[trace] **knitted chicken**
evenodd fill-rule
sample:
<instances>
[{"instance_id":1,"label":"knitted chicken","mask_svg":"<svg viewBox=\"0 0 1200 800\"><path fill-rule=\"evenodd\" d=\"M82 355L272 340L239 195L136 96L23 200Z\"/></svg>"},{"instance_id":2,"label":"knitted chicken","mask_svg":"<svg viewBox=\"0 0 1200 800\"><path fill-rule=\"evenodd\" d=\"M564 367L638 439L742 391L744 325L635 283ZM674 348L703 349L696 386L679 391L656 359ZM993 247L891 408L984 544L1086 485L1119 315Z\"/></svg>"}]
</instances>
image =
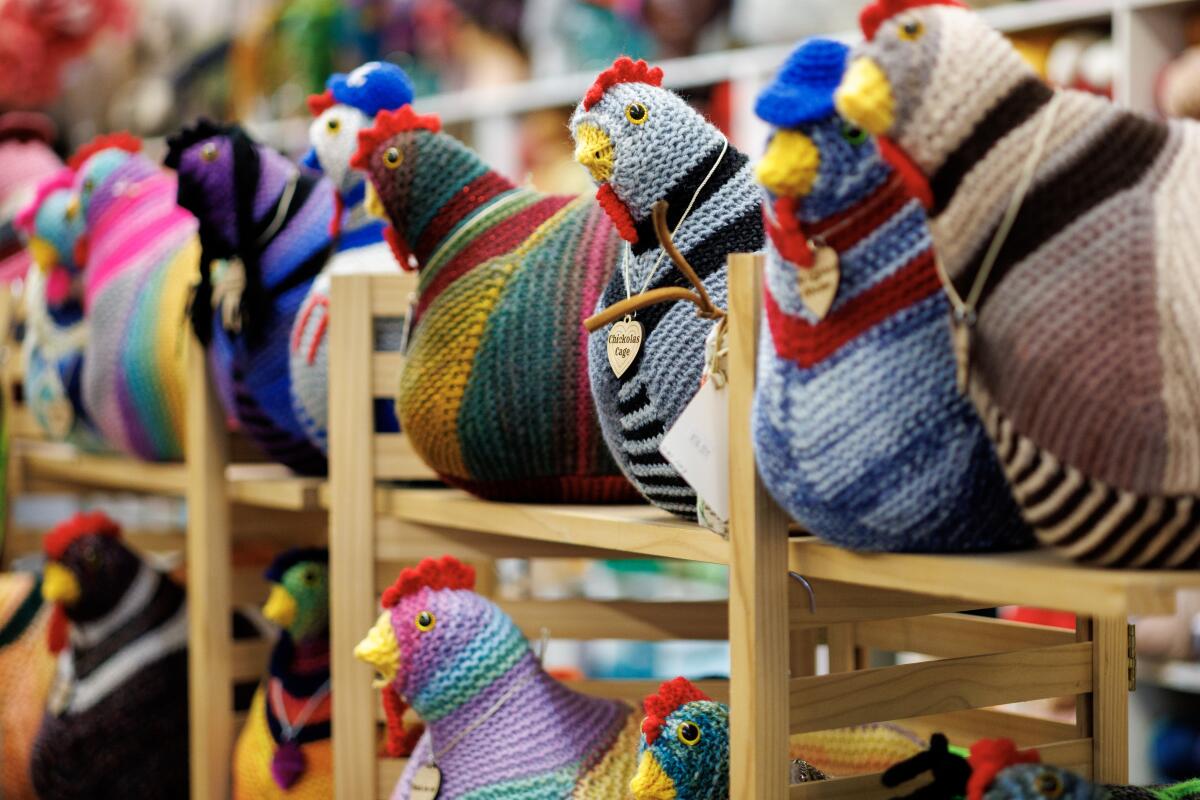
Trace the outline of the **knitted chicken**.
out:
<instances>
[{"instance_id":1,"label":"knitted chicken","mask_svg":"<svg viewBox=\"0 0 1200 800\"><path fill-rule=\"evenodd\" d=\"M663 683L657 694L646 697L644 703L645 717L642 722L638 770L628 787L635 800L729 800L729 708L707 697L685 678L680 677Z\"/></svg>"},{"instance_id":2,"label":"knitted chicken","mask_svg":"<svg viewBox=\"0 0 1200 800\"><path fill-rule=\"evenodd\" d=\"M555 502L621 501L637 497L604 447L586 382L587 339L579 322L590 313L615 263L620 241L602 209L586 197L550 196L517 186L488 167L460 142L441 132L438 117L419 115L408 106L378 113L373 127L359 134L360 148L351 164L369 175L368 206L376 204L392 223L387 235L402 265L414 257L420 271L411 335L397 400L400 423L421 458L446 481L487 498Z\"/></svg>"},{"instance_id":3,"label":"knitted chicken","mask_svg":"<svg viewBox=\"0 0 1200 800\"><path fill-rule=\"evenodd\" d=\"M571 118L577 158L598 185L597 199L625 241L625 252L614 255L614 272L596 306L601 310L634 295L668 286L691 287L691 283L662 249L653 228L652 209L659 200L668 202L666 221L678 248L702 282L713 304L722 309L727 303L726 257L731 253L760 251L764 242L758 195L748 158L730 145L724 135L677 95L661 87L662 70L623 57L599 75ZM698 390L705 365L705 340L715 322L698 317L693 304L678 301L649 306L593 334L589 340L589 379L607 445L624 472L650 502L688 519L697 518L696 494L659 451L660 441ZM630 362L619 369L609 362L608 339L628 332L630 324L641 326L641 344Z\"/></svg>"},{"instance_id":4,"label":"knitted chicken","mask_svg":"<svg viewBox=\"0 0 1200 800\"><path fill-rule=\"evenodd\" d=\"M45 648L50 609L43 601L39 579L28 573L0 573L0 685L3 689L3 700L0 704L0 796L8 800L32 800L36 797L30 779L29 767L31 751L45 707L46 698L55 670L55 660Z\"/></svg>"},{"instance_id":5,"label":"knitted chicken","mask_svg":"<svg viewBox=\"0 0 1200 800\"><path fill-rule=\"evenodd\" d=\"M255 694L249 716L236 744L233 782L235 800L268 800L272 798L327 798L332 796L332 756L330 734L331 706L329 656L328 553L325 549L292 549L276 557L265 574L274 586L262 613L282 629L271 655L268 678Z\"/></svg>"},{"instance_id":6,"label":"knitted chicken","mask_svg":"<svg viewBox=\"0 0 1200 800\"><path fill-rule=\"evenodd\" d=\"M758 115L776 128L757 175L768 193L766 213L770 241L765 294L766 324L763 328L753 422L756 458L766 487L787 511L813 533L843 546L864 550L958 552L1014 548L1033 544L975 408L957 389L946 298L942 293L923 209L906 182L868 135L842 121L833 108L833 94L841 77L849 48L837 41L812 39L799 47L757 101Z\"/></svg>"},{"instance_id":7,"label":"knitted chicken","mask_svg":"<svg viewBox=\"0 0 1200 800\"><path fill-rule=\"evenodd\" d=\"M873 134L890 138L905 155L906 169L929 184L932 235L956 308L960 362L1026 518L1044 542L1079 560L1110 566L1183 568L1200 566L1200 310L1195 289L1200 243L1190 234L1200 165L1200 129L1192 122L1161 122L1124 111L1095 95L1046 87L1000 34L955 0L880 0L865 9L861 18L868 41L856 51L835 100L842 115Z\"/></svg>"},{"instance_id":8,"label":"knitted chicken","mask_svg":"<svg viewBox=\"0 0 1200 800\"><path fill-rule=\"evenodd\" d=\"M378 110L399 108L413 101L412 84L405 72L389 62L368 62L348 74L334 74L327 80L325 93L309 97L309 107L315 117L308 132L311 147L301 163L325 174L337 192L333 220L336 249L324 271L314 281L296 317L291 333L290 371L293 408L314 445L327 452L328 355L329 287L331 275L362 273L395 273L400 267L383 237L385 223L367 214L365 201L366 177L349 163L357 148L359 131L370 126ZM376 348L399 351L403 320L379 320L375 330ZM395 432L399 430L393 403L377 398L375 409L377 432Z\"/></svg>"},{"instance_id":9,"label":"knitted chicken","mask_svg":"<svg viewBox=\"0 0 1200 800\"><path fill-rule=\"evenodd\" d=\"M303 172L279 153L255 142L237 125L221 126L202 120L170 139L166 164L179 175L179 203L200 221L200 284L192 309L192 323L201 342L211 346L211 359L221 397L249 437L272 458L304 474L323 474L327 466L323 452L311 443L293 404L289 367L290 339L296 315L313 281L327 262L332 246L330 227L334 212L334 193L327 179ZM214 276L213 260L225 260Z\"/></svg>"},{"instance_id":10,"label":"knitted chicken","mask_svg":"<svg viewBox=\"0 0 1200 800\"><path fill-rule=\"evenodd\" d=\"M89 416L111 445L129 454L149 460L177 460L183 457L185 385L183 354L185 312L196 277L199 251L195 220L175 204L176 178L137 152L141 143L126 134L98 138L71 158L78 209L85 221L84 306L88 321L88 334L82 373L83 400Z\"/></svg>"},{"instance_id":11,"label":"knitted chicken","mask_svg":"<svg viewBox=\"0 0 1200 800\"><path fill-rule=\"evenodd\" d=\"M7 284L23 278L32 261L17 226L13 224L20 211L28 205L40 182L51 177L62 168L62 163L51 147L55 134L54 125L49 118L39 113L12 111L0 115L0 283Z\"/></svg>"},{"instance_id":12,"label":"knitted chicken","mask_svg":"<svg viewBox=\"0 0 1200 800\"><path fill-rule=\"evenodd\" d=\"M57 675L32 755L31 774L39 800L123 800L132 797L163 800L189 796L188 750L187 622L184 592L175 582L143 561L122 542L117 525L99 512L74 516L47 535L44 546L47 562L42 589L45 599L56 604L49 630L50 650L59 653Z\"/></svg>"},{"instance_id":13,"label":"knitted chicken","mask_svg":"<svg viewBox=\"0 0 1200 800\"><path fill-rule=\"evenodd\" d=\"M439 560L425 559L415 568L405 569L382 597L385 611L354 653L379 672L378 687L398 692L426 720L427 728L392 795L393 800L409 799L415 779L427 786L434 762L440 774L440 797L485 800L520 797L524 800L623 800L634 772L639 717L623 702L590 697L570 690L547 673L512 620L493 603L473 592L475 570L447 556Z\"/></svg>"}]
</instances>

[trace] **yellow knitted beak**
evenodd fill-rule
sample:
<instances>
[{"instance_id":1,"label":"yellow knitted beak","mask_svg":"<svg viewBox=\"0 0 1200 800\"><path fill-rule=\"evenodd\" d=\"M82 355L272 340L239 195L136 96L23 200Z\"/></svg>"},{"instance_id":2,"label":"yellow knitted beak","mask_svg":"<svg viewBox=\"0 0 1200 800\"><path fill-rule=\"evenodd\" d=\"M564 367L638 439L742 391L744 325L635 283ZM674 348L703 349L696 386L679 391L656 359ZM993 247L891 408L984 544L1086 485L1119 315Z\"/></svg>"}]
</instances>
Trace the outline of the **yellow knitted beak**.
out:
<instances>
[{"instance_id":1,"label":"yellow knitted beak","mask_svg":"<svg viewBox=\"0 0 1200 800\"><path fill-rule=\"evenodd\" d=\"M576 143L575 154L576 161L586 168L596 183L602 183L612 178L614 161L614 147L609 137L594 124L584 123L576 127L575 136Z\"/></svg>"},{"instance_id":2,"label":"yellow knitted beak","mask_svg":"<svg viewBox=\"0 0 1200 800\"><path fill-rule=\"evenodd\" d=\"M285 629L291 626L295 619L297 611L297 605L295 600L289 592L282 586L277 584L272 589L266 603L263 608L263 614L267 619Z\"/></svg>"},{"instance_id":3,"label":"yellow knitted beak","mask_svg":"<svg viewBox=\"0 0 1200 800\"><path fill-rule=\"evenodd\" d=\"M840 115L851 123L876 136L884 136L889 134L894 123L894 100L887 76L875 61L866 57L860 57L850 64L835 95L835 105Z\"/></svg>"},{"instance_id":4,"label":"yellow knitted beak","mask_svg":"<svg viewBox=\"0 0 1200 800\"><path fill-rule=\"evenodd\" d=\"M354 649L354 656L374 667L379 676L373 683L374 688L384 688L390 685L398 673L400 662L399 646L392 625L390 611L384 611L367 635Z\"/></svg>"},{"instance_id":5,"label":"yellow knitted beak","mask_svg":"<svg viewBox=\"0 0 1200 800\"><path fill-rule=\"evenodd\" d=\"M676 790L674 782L664 771L657 760L649 750L642 755L637 772L630 783L630 791L635 800L674 800L676 796Z\"/></svg>"},{"instance_id":6,"label":"yellow knitted beak","mask_svg":"<svg viewBox=\"0 0 1200 800\"><path fill-rule=\"evenodd\" d=\"M41 589L43 598L49 603L59 603L65 606L69 606L77 602L81 594L81 588L78 581L72 572L62 565L55 562L48 562L45 568Z\"/></svg>"},{"instance_id":7,"label":"yellow knitted beak","mask_svg":"<svg viewBox=\"0 0 1200 800\"><path fill-rule=\"evenodd\" d=\"M67 220L72 220L77 216L80 211L80 200L78 194L72 194L65 209L65 215Z\"/></svg>"},{"instance_id":8,"label":"yellow knitted beak","mask_svg":"<svg viewBox=\"0 0 1200 800\"><path fill-rule=\"evenodd\" d=\"M49 273L58 261L57 253L53 245L41 237L34 237L27 243L27 248L32 259L43 273Z\"/></svg>"},{"instance_id":9,"label":"yellow knitted beak","mask_svg":"<svg viewBox=\"0 0 1200 800\"><path fill-rule=\"evenodd\" d=\"M799 131L781 130L774 135L763 158L756 167L756 173L759 183L775 196L802 197L809 194L817 177L820 164L820 151L809 137Z\"/></svg>"},{"instance_id":10,"label":"yellow knitted beak","mask_svg":"<svg viewBox=\"0 0 1200 800\"><path fill-rule=\"evenodd\" d=\"M366 188L364 202L365 211L371 216L384 221L389 221L389 217L381 199L372 181L368 180L366 183Z\"/></svg>"}]
</instances>

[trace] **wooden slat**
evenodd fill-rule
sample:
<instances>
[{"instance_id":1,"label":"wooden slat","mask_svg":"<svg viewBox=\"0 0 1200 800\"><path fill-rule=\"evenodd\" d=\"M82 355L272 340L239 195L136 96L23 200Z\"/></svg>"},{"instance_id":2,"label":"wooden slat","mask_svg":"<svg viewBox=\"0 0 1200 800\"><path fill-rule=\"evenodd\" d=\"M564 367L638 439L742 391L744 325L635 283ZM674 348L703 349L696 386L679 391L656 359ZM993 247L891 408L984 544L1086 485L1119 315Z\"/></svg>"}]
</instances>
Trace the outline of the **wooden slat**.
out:
<instances>
[{"instance_id":1,"label":"wooden slat","mask_svg":"<svg viewBox=\"0 0 1200 800\"><path fill-rule=\"evenodd\" d=\"M1105 784L1127 784L1129 768L1128 748L1129 722L1128 695L1130 653L1127 618L1093 618L1093 666L1095 678L1095 687L1092 697L1092 736L1094 744L1094 766L1097 778Z\"/></svg>"},{"instance_id":2,"label":"wooden slat","mask_svg":"<svg viewBox=\"0 0 1200 800\"><path fill-rule=\"evenodd\" d=\"M272 647L272 643L268 641L234 641L231 653L232 658L231 675L234 682L241 682L255 680L267 674L269 658Z\"/></svg>"},{"instance_id":3,"label":"wooden slat","mask_svg":"<svg viewBox=\"0 0 1200 800\"><path fill-rule=\"evenodd\" d=\"M392 273L369 276L369 284L365 293L368 305L354 308L354 312L365 316L368 309L371 317L398 317L407 314L410 296L417 288L417 278L415 273L404 272L398 274Z\"/></svg>"},{"instance_id":4,"label":"wooden slat","mask_svg":"<svg viewBox=\"0 0 1200 800\"><path fill-rule=\"evenodd\" d=\"M179 496L184 496L187 485L187 473L184 463L153 463L130 458L83 453L66 444L37 442L19 440L13 442L13 457L20 459L29 478L39 478L88 487Z\"/></svg>"},{"instance_id":5,"label":"wooden slat","mask_svg":"<svg viewBox=\"0 0 1200 800\"><path fill-rule=\"evenodd\" d=\"M400 376L404 362L404 357L400 353L388 352L375 352L372 357L372 366L371 385L373 398L391 398L397 394Z\"/></svg>"},{"instance_id":6,"label":"wooden slat","mask_svg":"<svg viewBox=\"0 0 1200 800\"><path fill-rule=\"evenodd\" d=\"M927 740L936 732L944 733L952 742L969 744L982 738L1009 738L1023 748L1076 738L1077 734L1074 724L1061 722L995 709L969 709L896 721L896 724L910 730Z\"/></svg>"},{"instance_id":7,"label":"wooden slat","mask_svg":"<svg viewBox=\"0 0 1200 800\"><path fill-rule=\"evenodd\" d=\"M558 542L499 535L481 535L477 532L447 528L440 528L388 517L378 517L376 523L377 569L382 570L380 587L388 586L398 573L399 565L413 563L427 556L449 554L465 561L485 561L500 558L589 559L632 558L636 556L615 551L574 545Z\"/></svg>"},{"instance_id":8,"label":"wooden slat","mask_svg":"<svg viewBox=\"0 0 1200 800\"><path fill-rule=\"evenodd\" d=\"M680 639L725 640L728 635L727 603L721 602L652 602L573 600L548 601L500 601L499 605L512 617L529 638L536 639L542 627L548 628L552 637L560 639L585 639L676 640Z\"/></svg>"},{"instance_id":9,"label":"wooden slat","mask_svg":"<svg viewBox=\"0 0 1200 800\"><path fill-rule=\"evenodd\" d=\"M232 500L238 503L266 508L299 511L319 509L319 491L324 479L298 476L279 464L238 464L227 467L226 476L230 484L229 494Z\"/></svg>"},{"instance_id":10,"label":"wooden slat","mask_svg":"<svg viewBox=\"0 0 1200 800\"><path fill-rule=\"evenodd\" d=\"M436 480L437 476L416 453L408 437L402 433L378 434L373 437L374 469L379 480Z\"/></svg>"},{"instance_id":11,"label":"wooden slat","mask_svg":"<svg viewBox=\"0 0 1200 800\"><path fill-rule=\"evenodd\" d=\"M824 730L882 720L922 716L969 708L984 708L1015 702L1088 693L1092 688L1092 646L1086 642L1038 649L900 665L839 674L795 679L790 682L791 732Z\"/></svg>"},{"instance_id":12,"label":"wooden slat","mask_svg":"<svg viewBox=\"0 0 1200 800\"><path fill-rule=\"evenodd\" d=\"M980 607L978 601L951 598L934 594L889 590L867 585L824 580L806 576L813 589L816 608L815 614L807 608L799 608L789 619L793 629L812 626L822 626L847 622L858 622L879 619L892 619L942 613L973 610Z\"/></svg>"},{"instance_id":13,"label":"wooden slat","mask_svg":"<svg viewBox=\"0 0 1200 800\"><path fill-rule=\"evenodd\" d=\"M925 617L859 623L854 626L854 637L858 645L893 652L909 651L944 658L949 658L1075 643L1074 631L1044 626L962 614L941 614Z\"/></svg>"}]
</instances>

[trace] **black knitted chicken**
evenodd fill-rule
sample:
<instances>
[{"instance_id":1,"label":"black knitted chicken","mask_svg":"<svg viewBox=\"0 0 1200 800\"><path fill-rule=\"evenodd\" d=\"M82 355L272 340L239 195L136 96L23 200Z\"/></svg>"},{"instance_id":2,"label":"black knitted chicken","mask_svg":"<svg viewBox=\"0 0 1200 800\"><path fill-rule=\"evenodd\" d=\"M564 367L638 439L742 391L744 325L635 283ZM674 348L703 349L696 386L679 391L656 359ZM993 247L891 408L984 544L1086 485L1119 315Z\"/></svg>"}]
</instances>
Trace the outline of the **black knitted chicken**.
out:
<instances>
[{"instance_id":1,"label":"black knitted chicken","mask_svg":"<svg viewBox=\"0 0 1200 800\"><path fill-rule=\"evenodd\" d=\"M102 513L79 514L53 530L45 539L47 562L43 584L43 597L56 605L49 632L51 650L58 653L57 675L32 755L31 769L34 786L41 800L178 800L189 795L188 751L187 628L184 592L174 581L146 563L122 543L118 526Z\"/></svg>"}]
</instances>

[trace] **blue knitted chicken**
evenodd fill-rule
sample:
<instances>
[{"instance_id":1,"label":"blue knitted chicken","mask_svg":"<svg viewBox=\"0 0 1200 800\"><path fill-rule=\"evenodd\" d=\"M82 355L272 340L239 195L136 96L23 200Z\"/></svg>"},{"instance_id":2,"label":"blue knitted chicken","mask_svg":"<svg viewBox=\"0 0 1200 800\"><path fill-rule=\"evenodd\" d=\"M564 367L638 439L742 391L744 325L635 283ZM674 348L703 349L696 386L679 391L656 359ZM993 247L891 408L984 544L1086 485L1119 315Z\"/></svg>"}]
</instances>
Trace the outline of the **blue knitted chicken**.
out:
<instances>
[{"instance_id":1,"label":"blue knitted chicken","mask_svg":"<svg viewBox=\"0 0 1200 800\"><path fill-rule=\"evenodd\" d=\"M729 796L729 713L727 706L710 699L685 678L679 677L662 684L657 694L645 697L638 769L630 784L630 791L636 800L727 800Z\"/></svg>"}]
</instances>

